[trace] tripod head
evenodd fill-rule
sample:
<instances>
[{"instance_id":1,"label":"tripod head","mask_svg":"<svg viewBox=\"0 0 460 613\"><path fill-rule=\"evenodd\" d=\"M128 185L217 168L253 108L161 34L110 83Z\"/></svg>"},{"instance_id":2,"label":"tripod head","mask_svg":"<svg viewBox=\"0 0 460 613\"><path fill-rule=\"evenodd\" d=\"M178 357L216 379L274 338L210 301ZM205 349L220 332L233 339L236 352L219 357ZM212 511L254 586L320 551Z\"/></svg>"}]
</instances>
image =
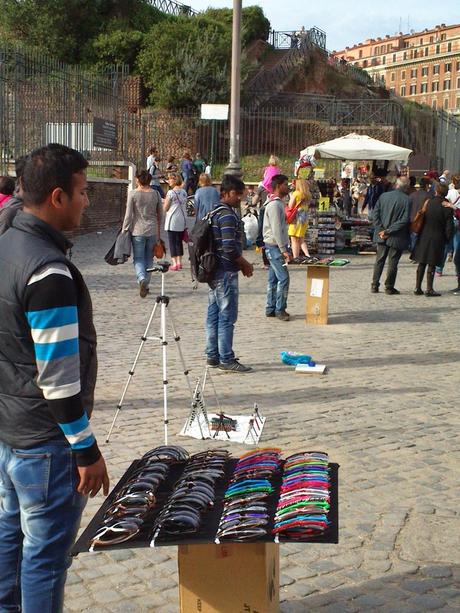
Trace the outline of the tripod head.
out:
<instances>
[{"instance_id":1,"label":"tripod head","mask_svg":"<svg viewBox=\"0 0 460 613\"><path fill-rule=\"evenodd\" d=\"M164 273L168 272L169 268L171 264L169 261L163 260L156 262L151 268L147 268L146 271L149 272L159 272Z\"/></svg>"}]
</instances>

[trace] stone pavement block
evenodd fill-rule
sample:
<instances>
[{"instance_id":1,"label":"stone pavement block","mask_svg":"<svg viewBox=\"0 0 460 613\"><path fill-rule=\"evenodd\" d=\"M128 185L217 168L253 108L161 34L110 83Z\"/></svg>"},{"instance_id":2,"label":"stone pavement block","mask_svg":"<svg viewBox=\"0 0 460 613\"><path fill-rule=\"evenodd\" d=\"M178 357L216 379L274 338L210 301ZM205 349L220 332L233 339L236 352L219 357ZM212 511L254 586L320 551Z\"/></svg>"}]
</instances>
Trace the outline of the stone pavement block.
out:
<instances>
[{"instance_id":1,"label":"stone pavement block","mask_svg":"<svg viewBox=\"0 0 460 613\"><path fill-rule=\"evenodd\" d=\"M431 566L429 567L421 567L420 571L422 575L429 577L438 578L445 578L452 577L453 573L452 569L447 566Z\"/></svg>"},{"instance_id":2,"label":"stone pavement block","mask_svg":"<svg viewBox=\"0 0 460 613\"><path fill-rule=\"evenodd\" d=\"M446 604L443 600L436 596L429 594L422 594L424 595L419 595L411 599L410 603L416 605L414 606L419 607L419 610L424 611L440 609L442 607Z\"/></svg>"},{"instance_id":3,"label":"stone pavement block","mask_svg":"<svg viewBox=\"0 0 460 613\"><path fill-rule=\"evenodd\" d=\"M353 599L352 603L360 608L364 610L371 610L385 605L385 598L377 594L372 593L368 593L357 597L358 598Z\"/></svg>"}]
</instances>

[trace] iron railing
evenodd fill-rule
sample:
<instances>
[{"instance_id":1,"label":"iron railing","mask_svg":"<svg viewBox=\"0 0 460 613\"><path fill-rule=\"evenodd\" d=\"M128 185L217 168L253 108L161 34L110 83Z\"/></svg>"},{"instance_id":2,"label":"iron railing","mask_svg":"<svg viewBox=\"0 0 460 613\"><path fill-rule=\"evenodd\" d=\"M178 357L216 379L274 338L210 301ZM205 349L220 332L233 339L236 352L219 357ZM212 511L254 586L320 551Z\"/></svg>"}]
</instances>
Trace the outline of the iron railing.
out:
<instances>
[{"instance_id":1,"label":"iron railing","mask_svg":"<svg viewBox=\"0 0 460 613\"><path fill-rule=\"evenodd\" d=\"M175 1L173 0L148 0L151 5L164 13L176 16L193 16L199 13L191 7Z\"/></svg>"},{"instance_id":2,"label":"iron railing","mask_svg":"<svg viewBox=\"0 0 460 613\"><path fill-rule=\"evenodd\" d=\"M326 49L326 33L322 30L316 27L313 27L308 30L288 31L278 31L272 30L270 31L269 40L270 44L277 49L287 49L297 47L304 37L308 37L312 43L321 48Z\"/></svg>"}]
</instances>

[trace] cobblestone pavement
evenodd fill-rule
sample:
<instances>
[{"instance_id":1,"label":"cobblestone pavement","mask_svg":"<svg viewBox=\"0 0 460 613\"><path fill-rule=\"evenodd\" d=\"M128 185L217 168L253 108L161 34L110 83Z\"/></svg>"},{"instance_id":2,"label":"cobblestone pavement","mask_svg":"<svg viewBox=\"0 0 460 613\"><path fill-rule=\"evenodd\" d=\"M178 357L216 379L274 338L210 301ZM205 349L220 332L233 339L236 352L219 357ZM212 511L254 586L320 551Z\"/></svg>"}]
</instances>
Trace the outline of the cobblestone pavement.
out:
<instances>
[{"instance_id":1,"label":"cobblestone pavement","mask_svg":"<svg viewBox=\"0 0 460 613\"><path fill-rule=\"evenodd\" d=\"M255 400L268 418L260 445L280 445L286 453L311 448L325 450L340 464L340 545L281 545L281 612L286 613L309 611L396 611L460 611L460 564L458 496L458 376L460 356L459 298L446 293L438 299L413 296L415 268L404 255L397 281L402 296L369 293L373 257L353 257L350 267L331 271L330 326L306 326L304 319L305 269L291 268L290 323L264 318L264 294L267 275L254 252L249 255L259 264L253 278L240 280L240 303L235 348L243 363L253 364L255 373L237 376L219 372L213 377L224 408L229 412L249 411ZM103 443L153 303L138 297L131 263L110 268L102 260L114 237L112 230L76 238L73 259L83 272L92 293L99 339L100 370L93 423L114 484L135 457L163 441L160 351L153 343L145 348L109 446ZM178 609L176 550L172 548L78 555L69 573L66 595L66 611L175 613ZM202 374L206 293L204 286L192 292L187 270L166 275L167 287L186 359L194 377ZM192 452L205 448L204 442L177 437L188 413L186 386L174 346L170 348L170 441L185 445ZM325 376L296 375L279 361L279 352L284 349L307 352L330 367ZM444 278L436 279L436 288L446 292L455 285L452 264L448 264ZM102 500L100 496L88 504L82 523L85 527ZM240 444L231 446L235 455L248 449Z\"/></svg>"}]
</instances>

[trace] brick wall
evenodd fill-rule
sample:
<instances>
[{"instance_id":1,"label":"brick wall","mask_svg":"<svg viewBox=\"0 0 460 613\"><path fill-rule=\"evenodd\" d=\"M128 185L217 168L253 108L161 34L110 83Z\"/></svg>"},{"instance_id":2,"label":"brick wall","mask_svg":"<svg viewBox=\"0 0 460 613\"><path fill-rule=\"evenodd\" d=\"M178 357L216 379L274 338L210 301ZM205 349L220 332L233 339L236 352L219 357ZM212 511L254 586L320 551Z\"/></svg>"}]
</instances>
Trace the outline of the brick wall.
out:
<instances>
[{"instance_id":1,"label":"brick wall","mask_svg":"<svg viewBox=\"0 0 460 613\"><path fill-rule=\"evenodd\" d=\"M104 179L88 177L88 184L89 189L88 193L90 204L89 208L84 212L80 229L72 234L84 234L119 225L123 219L129 185L128 181L115 179Z\"/></svg>"}]
</instances>

